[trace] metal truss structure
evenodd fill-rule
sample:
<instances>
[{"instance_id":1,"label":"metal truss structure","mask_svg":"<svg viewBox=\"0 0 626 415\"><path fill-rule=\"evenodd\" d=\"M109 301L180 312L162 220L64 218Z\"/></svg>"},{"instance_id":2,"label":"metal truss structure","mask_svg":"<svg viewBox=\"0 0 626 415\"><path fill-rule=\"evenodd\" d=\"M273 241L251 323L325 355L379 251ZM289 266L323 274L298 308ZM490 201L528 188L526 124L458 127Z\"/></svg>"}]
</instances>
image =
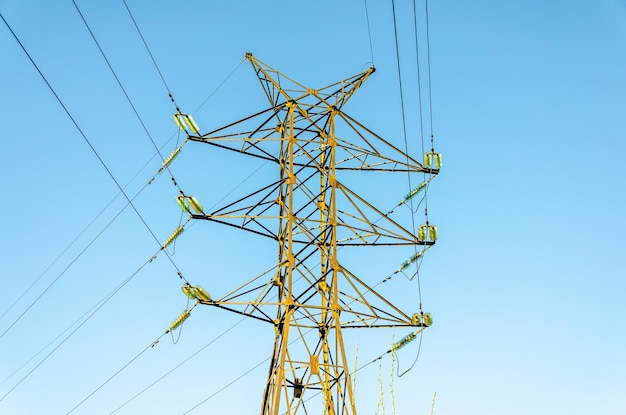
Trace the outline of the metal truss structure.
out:
<instances>
[{"instance_id":1,"label":"metal truss structure","mask_svg":"<svg viewBox=\"0 0 626 415\"><path fill-rule=\"evenodd\" d=\"M415 249L415 258L434 243L436 228L427 225L420 227L420 232L411 231L375 207L340 180L343 171L397 172L424 174L428 181L437 174L439 166L419 162L343 112L342 108L374 71L375 68L319 89L307 88L248 54L246 54L270 103L267 109L206 134L200 134L196 125L192 127L187 139L275 163L278 173L275 181L234 202L207 213L200 207L190 212L192 219L210 221L238 228L273 240L278 248L276 264L219 299L212 299L201 290L191 293L201 304L221 308L267 322L275 329L274 347L262 401L261 414L357 414L352 380L342 334L347 328L412 327L419 331L430 324L423 313L407 314L343 265L337 252L344 246L409 246ZM344 134L337 134L339 123ZM195 288L187 285L187 294Z\"/></svg>"}]
</instances>

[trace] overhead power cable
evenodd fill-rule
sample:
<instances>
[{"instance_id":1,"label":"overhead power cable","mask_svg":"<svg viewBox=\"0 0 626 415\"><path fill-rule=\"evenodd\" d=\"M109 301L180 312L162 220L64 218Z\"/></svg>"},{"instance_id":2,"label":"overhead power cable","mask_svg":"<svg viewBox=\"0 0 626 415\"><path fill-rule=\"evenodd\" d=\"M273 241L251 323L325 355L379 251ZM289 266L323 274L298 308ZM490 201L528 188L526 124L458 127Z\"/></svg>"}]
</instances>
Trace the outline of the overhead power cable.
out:
<instances>
[{"instance_id":1,"label":"overhead power cable","mask_svg":"<svg viewBox=\"0 0 626 415\"><path fill-rule=\"evenodd\" d=\"M159 252L163 251L167 245L167 241L163 246L142 265L121 284L97 303L87 312L83 314L83 316L87 314L89 315L72 331L49 353L34 367L24 376L0 399L0 403L4 399L14 390L42 364L55 352L70 338L97 312L115 295L131 280L148 264L152 262L157 256ZM170 331L176 327L170 327L166 334ZM78 322L74 322L70 327L77 323ZM179 272L179 276L184 279L180 273ZM131 363L128 363L124 368L128 366ZM177 229L182 229L183 225ZM171 235L168 239L172 239ZM44 294L42 293L38 299ZM104 383L108 383L109 379ZM159 341L157 340L153 345L154 344ZM118 373L122 371L122 368ZM51 285L54 284L55 280ZM22 315L26 313L24 312ZM59 335L57 338L61 336ZM31 358L29 361L33 359Z\"/></svg>"},{"instance_id":2,"label":"overhead power cable","mask_svg":"<svg viewBox=\"0 0 626 415\"><path fill-rule=\"evenodd\" d=\"M150 50L144 37L126 1L122 0L125 7L139 35L153 63L165 87L168 92L169 96L175 104L174 99L162 73L159 68L153 55Z\"/></svg>"},{"instance_id":3,"label":"overhead power cable","mask_svg":"<svg viewBox=\"0 0 626 415\"><path fill-rule=\"evenodd\" d=\"M41 279L79 239L87 230L104 212L121 193L117 193L111 200L67 246L63 250L51 263L24 291L0 316L0 320L14 308L19 302ZM194 112L195 114L233 75L245 60L244 59L231 71L197 108ZM93 244L113 222L130 205L127 203L104 228L99 231L96 237L89 244L87 248ZM140 168L124 187L125 190L139 175L160 152L157 152ZM132 199L133 200L140 195L150 182L149 182L138 191ZM159 149L162 150L168 142L172 140L177 134L173 134ZM240 186L253 175L252 174L247 178L236 187ZM87 249L83 249L79 255L82 255ZM76 257L72 262L73 263L80 257ZM68 269L63 269L63 274Z\"/></svg>"},{"instance_id":4,"label":"overhead power cable","mask_svg":"<svg viewBox=\"0 0 626 415\"><path fill-rule=\"evenodd\" d=\"M11 33L36 70L68 117L74 125L78 132L94 154L111 179L133 209L143 224L156 242L160 245L160 241L151 229L143 217L134 205L129 197L106 164L70 112L58 95L55 90L41 71L29 53L0 12L0 16ZM170 257L170 261L174 262ZM179 269L173 264L177 270Z\"/></svg>"},{"instance_id":5,"label":"overhead power cable","mask_svg":"<svg viewBox=\"0 0 626 415\"><path fill-rule=\"evenodd\" d=\"M171 325L169 329L162 334L158 338L136 355L98 387L88 395L69 411L67 414L68 415L73 412L114 378L125 369L129 366L144 353L159 343L160 339L172 331L181 324L188 317L190 312L196 307L198 303L196 303L189 309L185 310L181 316Z\"/></svg>"},{"instance_id":6,"label":"overhead power cable","mask_svg":"<svg viewBox=\"0 0 626 415\"><path fill-rule=\"evenodd\" d=\"M430 44L429 16L428 1L429 0L425 0L426 26L427 48L427 58L428 76L429 98L430 125L431 139L431 145L434 146L433 112L432 97L431 67Z\"/></svg>"},{"instance_id":7,"label":"overhead power cable","mask_svg":"<svg viewBox=\"0 0 626 415\"><path fill-rule=\"evenodd\" d=\"M9 327L0 336L1 339L43 296L69 269L93 244L110 226L131 203L127 203L105 226L81 251L59 275L45 289ZM115 196L105 207L69 245L48 268L49 269L69 248L106 209L113 201L118 196ZM47 270L41 274L13 304L9 309L4 312L3 316L15 306L19 301L41 278ZM240 63L228 76L211 94L212 96L234 72L240 65ZM133 200L147 187L147 183L141 190L139 190L131 200ZM24 366L37 356L35 354L29 361L24 364ZM131 180L131 182L138 176L139 172ZM149 162L148 161L141 170L143 170ZM56 338L60 337L63 333L60 333ZM2 383L6 382L8 379L7 377ZM211 97L209 96L205 102ZM50 344L55 341L53 340ZM9 378L14 375L12 374Z\"/></svg>"},{"instance_id":8,"label":"overhead power cable","mask_svg":"<svg viewBox=\"0 0 626 415\"><path fill-rule=\"evenodd\" d=\"M117 187L119 191L125 198L142 223L156 242L161 246L160 241L137 209L128 195L117 180L107 165L101 157L89 139L70 112L57 93L40 69L2 14L0 12L0 17L7 27L16 41L40 76L75 127L85 142L89 147L109 176ZM169 254L165 252L166 256L177 271L179 276L184 279L180 271ZM14 326L17 321L15 321L0 337L1 338ZM18 320L22 317L25 313L22 313ZM32 307L32 303L31 305L26 311ZM42 297L39 295L38 299Z\"/></svg>"},{"instance_id":9,"label":"overhead power cable","mask_svg":"<svg viewBox=\"0 0 626 415\"><path fill-rule=\"evenodd\" d=\"M16 299L0 316L0 320L18 304L20 300L26 296L26 295L41 279L63 256L85 233L96 221L112 204L119 195L119 193L114 196L86 226L80 231L47 267ZM70 266L78 259L95 240L101 236L104 232L125 209L128 205L127 203L120 212L118 212L110 222L106 224L104 228L100 230L94 239L89 243L87 247L80 252L71 262ZM146 187L145 185L133 198L133 201ZM125 188L138 176L136 174L127 184ZM62 273L65 273L69 267L63 270ZM142 169L146 167L147 163Z\"/></svg>"},{"instance_id":10,"label":"overhead power cable","mask_svg":"<svg viewBox=\"0 0 626 415\"><path fill-rule=\"evenodd\" d=\"M5 330L0 336L0 340L11 330L13 326L19 322L24 315L39 301L78 260L97 240L112 224L123 212L129 204L128 204L118 212L104 227L98 234L94 236L91 240L58 275L31 303ZM134 199L139 193L132 198Z\"/></svg>"},{"instance_id":11,"label":"overhead power cable","mask_svg":"<svg viewBox=\"0 0 626 415\"><path fill-rule=\"evenodd\" d=\"M83 321L79 324L53 349L9 390L0 398L0 402L4 400L9 395L25 380L49 358L89 320L109 301L149 263L153 260L153 257L142 265L132 274L113 290L102 299L96 305Z\"/></svg>"},{"instance_id":12,"label":"overhead power cable","mask_svg":"<svg viewBox=\"0 0 626 415\"><path fill-rule=\"evenodd\" d=\"M73 265L99 238L114 222L125 210L128 205L127 203L100 231L78 254L63 270L45 289L12 324L0 337L1 338L9 331L12 326L16 324L23 315L39 301L43 296ZM68 328L60 334L51 342L44 349L46 348L70 328ZM142 189L133 198L133 200L141 193ZM36 355L27 361L25 364L31 361ZM89 309L83 316L91 311ZM70 327L77 323L75 321ZM1 382L4 383L8 378ZM81 321L82 317L77 320ZM41 351L37 353L38 355Z\"/></svg>"},{"instance_id":13,"label":"overhead power cable","mask_svg":"<svg viewBox=\"0 0 626 415\"><path fill-rule=\"evenodd\" d=\"M182 414L184 415L188 414L196 409L200 406L232 385L238 381L243 378L266 362L270 360L270 358L267 358L239 376L215 392Z\"/></svg>"},{"instance_id":14,"label":"overhead power cable","mask_svg":"<svg viewBox=\"0 0 626 415\"><path fill-rule=\"evenodd\" d=\"M158 64L135 18L126 1L127 0L122 0L126 9L141 40L151 60L161 79L171 101L174 105L177 113L182 113L174 98L172 93ZM195 114L217 91L234 73L246 60L245 56L241 61L219 85L215 89L198 107L193 113Z\"/></svg>"},{"instance_id":15,"label":"overhead power cable","mask_svg":"<svg viewBox=\"0 0 626 415\"><path fill-rule=\"evenodd\" d=\"M110 294L108 294L99 301L93 306L85 312L80 316L53 339L50 341L29 359L25 362L18 368L14 372L9 375L1 382L0 381L0 386L7 382L7 381L18 373L38 356L41 354L51 346L65 334L78 324L82 322L85 317L87 316L97 308L101 303L107 299Z\"/></svg>"},{"instance_id":16,"label":"overhead power cable","mask_svg":"<svg viewBox=\"0 0 626 415\"><path fill-rule=\"evenodd\" d=\"M417 16L416 1L414 0L413 3L413 18L415 45L415 55L416 59L415 61L417 73L418 102L420 134L422 150L422 154L426 153L424 142L423 111L423 107L422 104L423 100L422 95L422 86L420 60L420 56L418 36L418 29Z\"/></svg>"},{"instance_id":17,"label":"overhead power cable","mask_svg":"<svg viewBox=\"0 0 626 415\"><path fill-rule=\"evenodd\" d=\"M70 264L37 298L22 314L17 320L13 322L10 326L0 337L1 339L23 316L51 287L95 241L126 208L130 205L136 213L157 242L159 241L146 223L133 204L132 201L145 187L140 190L131 200L108 168L106 164L99 155L87 137L62 101L59 96L43 74L28 52L2 14L0 12L0 17L3 21L15 39L50 90L67 115L96 156L109 175L117 186L120 192L126 199L128 203L98 234L81 252ZM0 400L1 401L17 387L60 347L66 341L110 299L114 295L136 274L133 274L130 278L123 283L118 289L114 290L106 300L101 304L58 345L7 393ZM241 64L241 62L203 103L204 104L232 75ZM138 118L140 118L128 96L120 83L122 89ZM75 2L74 4L86 25L86 22ZM168 258L174 267L178 270L172 259L166 252ZM151 136L149 136L159 155L161 155ZM145 125L141 122L144 128L149 135ZM184 279L179 270L178 275ZM114 74L119 84L119 78ZM103 53L104 57L110 67L110 65ZM148 263L154 259L153 256ZM40 276L35 283L42 277ZM33 283L27 291L32 287ZM96 39L93 40L97 43ZM90 223L87 227L91 225ZM3 316L7 313L5 312Z\"/></svg>"},{"instance_id":18,"label":"overhead power cable","mask_svg":"<svg viewBox=\"0 0 626 415\"><path fill-rule=\"evenodd\" d=\"M144 37L130 9L126 1L122 0L127 11L146 49L166 89L169 97L176 109L176 111L180 113L180 110L164 77Z\"/></svg>"},{"instance_id":19,"label":"overhead power cable","mask_svg":"<svg viewBox=\"0 0 626 415\"><path fill-rule=\"evenodd\" d=\"M232 76L241 66L246 60L245 56L240 62L227 76L208 96L196 109L193 113L194 114L198 112L220 88L223 84L227 82Z\"/></svg>"},{"instance_id":20,"label":"overhead power cable","mask_svg":"<svg viewBox=\"0 0 626 415\"><path fill-rule=\"evenodd\" d=\"M372 63L372 66L375 66L372 40L370 24L368 8L367 4L367 0L364 0L364 2L366 18L368 32L369 42L370 51Z\"/></svg>"},{"instance_id":21,"label":"overhead power cable","mask_svg":"<svg viewBox=\"0 0 626 415\"><path fill-rule=\"evenodd\" d=\"M103 50L86 20L80 9L74 0L72 2L101 54L121 90L132 109L136 117L140 123L154 148L161 159L161 161L165 161L164 157L161 154L159 149L133 103L122 83ZM174 183L182 193L183 192L172 177Z\"/></svg>"},{"instance_id":22,"label":"overhead power cable","mask_svg":"<svg viewBox=\"0 0 626 415\"><path fill-rule=\"evenodd\" d=\"M215 337L211 341L188 357L156 380L119 406L110 413L111 415L118 411L138 397L169 375L177 369L186 363L208 347L244 321L248 318L244 317Z\"/></svg>"},{"instance_id":23,"label":"overhead power cable","mask_svg":"<svg viewBox=\"0 0 626 415\"><path fill-rule=\"evenodd\" d=\"M418 27L417 18L416 1L414 0L413 3L413 20L415 43L415 62L417 74L418 98L419 125L420 133L420 138L422 154L426 153L424 142L424 131L422 97L422 85L421 74L420 57L418 35ZM421 311L422 308L421 281L419 271L419 264L417 270L417 282L419 305ZM429 183L427 183L423 198L424 203L426 207L425 211L426 213L426 220L428 223L427 208L427 196ZM424 173L424 181L426 184L426 173ZM411 206L413 213L417 212ZM420 350L421 348L421 336L420 338Z\"/></svg>"},{"instance_id":24,"label":"overhead power cable","mask_svg":"<svg viewBox=\"0 0 626 415\"><path fill-rule=\"evenodd\" d=\"M426 154L424 139L423 104L421 72L420 57L420 52L418 38L417 13L415 0L414 0L413 5L415 36L416 63L418 78L418 86L420 122L420 128L422 147L422 152ZM432 102L431 74L430 61L430 51L428 5L428 1L426 0L425 5L426 38L427 60L427 73L428 95L428 103L430 123L430 152L434 154L434 140L433 125ZM428 222L428 201L427 192L425 192L424 201L425 208L424 209L426 219Z\"/></svg>"},{"instance_id":25,"label":"overhead power cable","mask_svg":"<svg viewBox=\"0 0 626 415\"><path fill-rule=\"evenodd\" d=\"M407 165L408 163L409 151L407 133L405 108L403 90L401 65L399 45L397 24L395 2L394 0L391 1L392 7L393 21L397 69L398 75L400 96L402 117L403 133L405 149L405 154L407 154ZM411 211L411 222L413 235L416 232L415 213L413 206L413 199L411 198L409 202ZM418 272L417 277L418 298L420 311L422 310L422 301L420 281ZM407 170L408 185L410 193L413 188L411 184L411 174ZM414 255L418 254L417 246L415 246Z\"/></svg>"}]
</instances>

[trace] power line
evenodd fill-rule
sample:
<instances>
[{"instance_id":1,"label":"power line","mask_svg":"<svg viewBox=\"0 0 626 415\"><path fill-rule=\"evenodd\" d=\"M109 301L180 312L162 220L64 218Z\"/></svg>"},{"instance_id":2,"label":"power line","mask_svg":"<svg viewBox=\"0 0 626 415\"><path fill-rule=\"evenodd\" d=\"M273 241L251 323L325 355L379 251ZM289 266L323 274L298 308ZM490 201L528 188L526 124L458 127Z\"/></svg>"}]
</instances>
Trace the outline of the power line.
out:
<instances>
[{"instance_id":1,"label":"power line","mask_svg":"<svg viewBox=\"0 0 626 415\"><path fill-rule=\"evenodd\" d=\"M61 272L9 327L0 336L0 340L10 330L12 326L16 324L30 308L34 306L40 299L73 265L96 241L113 223L125 210L129 206L128 202L96 235ZM119 192L83 229L52 262L27 288L0 317L1 320L7 313L15 307L18 303L35 285L60 259L95 222L100 217L119 195ZM139 196L147 186L147 183L135 194L131 200L133 200ZM125 188L138 176L139 172L145 168L149 162L149 160L127 184Z\"/></svg>"},{"instance_id":2,"label":"power line","mask_svg":"<svg viewBox=\"0 0 626 415\"><path fill-rule=\"evenodd\" d=\"M133 363L136 360L148 350L152 348L157 344L158 344L161 338L171 332L182 323L185 319L189 317L189 313L200 303L196 302L191 308L185 310L181 316L175 322L171 324L168 330L167 330L160 336L149 345L136 355L112 375L104 382L82 400L67 413L67 415L73 412L114 378Z\"/></svg>"},{"instance_id":3,"label":"power line","mask_svg":"<svg viewBox=\"0 0 626 415\"><path fill-rule=\"evenodd\" d=\"M30 310L43 296L65 273L86 251L104 232L121 214L131 203L129 201L117 214L86 246L70 263L57 277L27 308L10 326L0 337L1 338ZM45 273L69 248L86 230L104 211L111 204L115 198L112 199L112 200L90 223L70 244L48 268L48 269L41 274L27 289L15 302L3 315L4 316L19 300L21 298L33 287L36 282L38 282ZM230 74L213 92L205 101L206 102L223 84L234 72L240 65L238 65ZM145 186L130 200L134 200L147 186L147 183ZM44 360L48 358L60 345L48 355ZM74 330L64 341L73 335L75 331ZM27 376L31 374L39 365L36 366ZM132 181L137 177L138 173L130 180ZM33 359L36 355L24 364L25 365ZM146 163L140 171L148 164ZM57 338L63 334L62 332ZM3 381L5 383L8 378ZM6 21L3 17L3 19L6 24ZM21 46L22 46L18 39L17 39ZM9 28L14 35L13 31ZM31 62L35 63L31 59ZM44 78L44 81L48 82ZM9 378L13 376L12 374ZM27 54L28 57L28 53L25 51ZM42 361L40 364L44 362Z\"/></svg>"},{"instance_id":4,"label":"power line","mask_svg":"<svg viewBox=\"0 0 626 415\"><path fill-rule=\"evenodd\" d=\"M79 317L64 330L60 333L53 339L49 342L11 374L4 379L0 384L1 386L5 383L22 369L25 367L40 354L53 344L74 326L79 323L90 313L102 302L108 297L108 293L107 295Z\"/></svg>"},{"instance_id":5,"label":"power line","mask_svg":"<svg viewBox=\"0 0 626 415\"><path fill-rule=\"evenodd\" d=\"M270 360L270 358L268 358L263 361L259 363L227 384L202 401L198 403L187 411L182 414L185 415L193 411L200 406L232 385L256 369L263 364Z\"/></svg>"},{"instance_id":6,"label":"power line","mask_svg":"<svg viewBox=\"0 0 626 415\"><path fill-rule=\"evenodd\" d=\"M426 153L424 142L423 102L422 93L422 87L420 57L418 37L416 4L415 0L413 2L415 37L416 63L418 79L419 112L421 143L422 141L422 151L425 155ZM431 74L430 61L430 51L428 7L428 1L426 0L425 3L425 10L427 53L427 72L428 94L428 100L430 124L430 143L431 145L430 152L434 154L434 142L433 125L432 102ZM428 206L427 187L424 197L424 210L427 223L428 221Z\"/></svg>"},{"instance_id":7,"label":"power line","mask_svg":"<svg viewBox=\"0 0 626 415\"><path fill-rule=\"evenodd\" d=\"M119 184L108 168L91 143L83 132L78 125L55 91L44 76L28 53L6 21L3 16L2 18L3 20L14 36L37 70L42 78L48 86L55 97L73 123L88 144L99 160L103 166L107 171L118 187L121 193L127 198L128 204L132 207L153 236L156 236L152 232L147 224L141 216L135 207L132 203L132 201L125 192L123 188ZM4 396L0 400L4 399L9 394L31 374L56 351L60 347L87 321L107 302L131 279L135 274L134 274L127 280L116 290L99 306L77 327L56 347L23 378ZM136 359L134 359L126 365L121 369L112 377L107 380L107 383L111 379L118 373L122 371L126 367ZM76 6L79 13L86 25L86 22L82 14L74 1L74 5ZM133 105L125 91L124 92L127 98L133 107L137 116L139 117ZM109 66L112 70L108 61L103 53L103 55ZM176 267L172 260L168 254L168 257L174 266ZM119 83L121 88L123 88L116 75L115 76ZM93 38L93 34L89 28L88 28L92 36ZM179 276L183 279L182 275L181 275L179 271ZM60 276L52 283L57 281ZM103 50L98 46L101 52ZM144 125L144 129L146 128L142 121L142 125ZM88 399L90 395L84 399ZM73 410L69 412L72 412L76 408L76 406ZM46 290L41 295L45 294ZM96 40L94 36L94 41ZM155 147L156 149L156 144ZM158 148L157 151L158 153ZM153 142L154 145L154 141Z\"/></svg>"},{"instance_id":8,"label":"power line","mask_svg":"<svg viewBox=\"0 0 626 415\"><path fill-rule=\"evenodd\" d=\"M74 238L48 266L18 297L4 312L0 317L0 320L18 304L18 303L64 255L80 238L111 205L119 195L119 193L111 199L111 200ZM111 221L97 234L96 239L111 225L113 221ZM71 262L70 266L84 253L86 249L83 249L75 259ZM115 215L116 219L128 205L128 203L119 213ZM134 200L143 189L132 198ZM95 239L88 244L89 246L95 242ZM67 268L62 271L62 273L67 272ZM126 188L134 178L125 186Z\"/></svg>"},{"instance_id":9,"label":"power line","mask_svg":"<svg viewBox=\"0 0 626 415\"><path fill-rule=\"evenodd\" d=\"M86 318L73 330L52 350L36 365L25 375L7 392L0 398L0 402L2 401L36 370L53 354L70 338L88 321L109 301L129 282L148 264L152 261L152 258L147 261L117 287L103 298Z\"/></svg>"},{"instance_id":10,"label":"power line","mask_svg":"<svg viewBox=\"0 0 626 415\"><path fill-rule=\"evenodd\" d=\"M395 45L397 69L398 75L400 96L402 117L403 133L404 138L405 152L407 155L407 164L408 162L408 156L409 152L407 134L405 109L403 93L402 75L401 71L400 56L396 16L395 1L391 0L392 8ZM409 201L410 204L412 231L414 235L416 228L415 221L415 216L413 206L413 200L412 197ZM419 271L417 274L418 278L417 280L419 307L422 312L422 301ZM408 185L410 193L413 188L411 184L411 175L409 171L407 171ZM418 255L417 247L415 245L414 255Z\"/></svg>"},{"instance_id":11,"label":"power line","mask_svg":"<svg viewBox=\"0 0 626 415\"><path fill-rule=\"evenodd\" d=\"M158 73L169 95L173 102L175 102L171 94L171 92L163 75L159 68L153 55L150 50L144 37L141 32L135 19L129 7L125 0L122 0L125 7L144 45Z\"/></svg>"},{"instance_id":12,"label":"power line","mask_svg":"<svg viewBox=\"0 0 626 415\"><path fill-rule=\"evenodd\" d=\"M422 149L422 153L425 153L423 120L422 91L421 69L420 64L420 58L418 36L417 12L416 7L416 1L414 0L413 3L414 30L415 44L416 66L417 74L418 98L419 118L420 134Z\"/></svg>"},{"instance_id":13,"label":"power line","mask_svg":"<svg viewBox=\"0 0 626 415\"><path fill-rule=\"evenodd\" d=\"M160 336L136 355L112 375L104 382L98 387L84 398L67 413L68 415L73 412L108 383L120 373L129 366L142 355L147 351L155 346L159 342L161 338L167 334L171 330L168 330Z\"/></svg>"},{"instance_id":14,"label":"power line","mask_svg":"<svg viewBox=\"0 0 626 415\"><path fill-rule=\"evenodd\" d=\"M367 0L364 0L365 11L367 24L370 51L372 62L372 66L375 66L374 59L373 49L371 31L370 25L369 14L367 4Z\"/></svg>"},{"instance_id":15,"label":"power line","mask_svg":"<svg viewBox=\"0 0 626 415\"><path fill-rule=\"evenodd\" d=\"M119 406L110 413L111 415L118 411L138 397L152 387L190 360L203 351L209 346L222 337L241 323L248 319L245 317L240 320L211 340L211 341L181 362L156 380Z\"/></svg>"},{"instance_id":16,"label":"power line","mask_svg":"<svg viewBox=\"0 0 626 415\"><path fill-rule=\"evenodd\" d=\"M157 243L161 245L159 240L149 226L132 202L132 200L125 191L112 173L91 142L76 121L55 90L49 82L9 24L0 12L0 17L7 27L16 41L40 76L66 114L96 157L109 176L113 181L121 193L125 198L140 220ZM62 274L57 277L31 305L0 335L0 339L6 335L10 330L32 307L49 289L60 277ZM177 271L180 278L185 279L169 254L165 252L166 256Z\"/></svg>"},{"instance_id":17,"label":"power line","mask_svg":"<svg viewBox=\"0 0 626 415\"><path fill-rule=\"evenodd\" d=\"M431 73L430 41L429 18L428 0L425 0L426 24L427 48L427 56L428 78L429 96L430 118L431 141L431 145L433 145L434 138L433 123L433 115L432 96Z\"/></svg>"},{"instance_id":18,"label":"power line","mask_svg":"<svg viewBox=\"0 0 626 415\"><path fill-rule=\"evenodd\" d=\"M127 11L141 39L155 67L168 93L170 99L176 108L177 112L180 112L179 108L163 75L143 35L129 7L126 1L122 0Z\"/></svg>"},{"instance_id":19,"label":"power line","mask_svg":"<svg viewBox=\"0 0 626 415\"><path fill-rule=\"evenodd\" d=\"M31 303L9 326L0 336L1 340L12 328L48 291L78 260L97 240L111 225L122 213L129 204L128 204L118 212L105 226L78 254L63 270Z\"/></svg>"},{"instance_id":20,"label":"power line","mask_svg":"<svg viewBox=\"0 0 626 415\"><path fill-rule=\"evenodd\" d=\"M160 244L159 240L150 228L145 220L134 205L129 197L99 154L91 142L78 124L56 92L39 68L27 50L17 36L2 14L0 12L0 16L7 27L19 45L30 61L57 101L76 128L83 139L87 144L111 179L125 198L156 242Z\"/></svg>"},{"instance_id":21,"label":"power line","mask_svg":"<svg viewBox=\"0 0 626 415\"><path fill-rule=\"evenodd\" d=\"M240 62L227 76L208 96L196 109L193 113L197 113L222 86L224 84L229 80L232 76L241 66L245 61L246 61L245 56Z\"/></svg>"},{"instance_id":22,"label":"power line","mask_svg":"<svg viewBox=\"0 0 626 415\"><path fill-rule=\"evenodd\" d=\"M0 320L14 308L19 302L41 279L79 239L89 228L106 210L121 193L117 193L111 200L67 246L35 280L24 291L0 316ZM244 59L233 69L196 109L194 113L198 111L233 75L245 60ZM129 205L128 202L115 216L97 235L89 244L87 248L94 243L113 222ZM157 151L135 174L124 187L125 190L139 175L148 165L154 157L161 154ZM151 181L145 185L133 196L132 200L139 196ZM160 146L161 151L165 146L176 134L173 134L167 142ZM72 262L72 264L87 250L83 249L79 255ZM250 176L237 186L240 186L252 176ZM67 272L67 268L61 272Z\"/></svg>"},{"instance_id":23,"label":"power line","mask_svg":"<svg viewBox=\"0 0 626 415\"><path fill-rule=\"evenodd\" d=\"M174 105L177 113L181 113L181 110L175 100L162 72L159 67L153 54L149 47L145 38L137 22L126 1L127 0L122 0L127 11L139 36L140 37L145 48L167 91L169 98ZM244 57L241 61L219 85L215 89L198 107L194 112L195 113L199 110L236 71L246 59Z\"/></svg>"},{"instance_id":24,"label":"power line","mask_svg":"<svg viewBox=\"0 0 626 415\"><path fill-rule=\"evenodd\" d=\"M69 264L57 277L54 281L51 282L48 286L11 325L0 337L1 338L31 309L43 296L69 269L92 245L111 225L125 210L128 205L127 203L105 226ZM67 328L46 346L41 350L43 350L51 344L57 339L66 331L70 328ZM147 185L146 184L133 198L133 200L140 194ZM80 318L70 326L71 327L85 315L91 311L91 308ZM32 360L37 354L42 353L40 351L25 363L22 367ZM4 383L8 378L1 382ZM9 378L14 375L13 374L9 376Z\"/></svg>"},{"instance_id":25,"label":"power line","mask_svg":"<svg viewBox=\"0 0 626 415\"><path fill-rule=\"evenodd\" d=\"M86 20L80 9L74 0L71 0L88 31L115 79L132 109L136 117L142 126L150 141L160 157L163 162L164 160L159 149L138 112L135 106L129 96L122 83L103 50ZM180 192L180 187L177 186L179 189Z\"/></svg>"},{"instance_id":26,"label":"power line","mask_svg":"<svg viewBox=\"0 0 626 415\"><path fill-rule=\"evenodd\" d=\"M416 1L414 0L413 3L413 20L415 43L415 53L416 59L415 61L417 73L418 98L419 125L422 154L425 154L423 118L422 93L422 87L420 59L418 36L418 29L417 18ZM417 273L417 284L420 312L422 309L421 280L419 272L421 261L416 265ZM427 195L429 183L427 183L423 198L426 209L425 210L427 213ZM410 206L414 214L419 207L419 206L414 210L412 205ZM424 173L424 179L426 182L426 173ZM422 339L420 335L420 350ZM425 220L428 220L427 215Z\"/></svg>"}]
</instances>

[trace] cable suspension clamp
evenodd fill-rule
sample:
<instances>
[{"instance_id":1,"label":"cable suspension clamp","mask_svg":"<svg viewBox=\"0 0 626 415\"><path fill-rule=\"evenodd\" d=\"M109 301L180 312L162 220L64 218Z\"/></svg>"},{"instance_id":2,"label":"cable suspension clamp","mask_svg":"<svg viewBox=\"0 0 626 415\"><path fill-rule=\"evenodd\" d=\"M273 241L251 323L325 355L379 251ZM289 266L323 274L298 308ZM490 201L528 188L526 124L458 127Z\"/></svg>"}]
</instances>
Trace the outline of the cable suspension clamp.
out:
<instances>
[{"instance_id":1,"label":"cable suspension clamp","mask_svg":"<svg viewBox=\"0 0 626 415\"><path fill-rule=\"evenodd\" d=\"M192 210L199 214L203 213L203 208L199 201L193 196L180 195L176 197L176 201L180 208L185 212L189 212Z\"/></svg>"},{"instance_id":2,"label":"cable suspension clamp","mask_svg":"<svg viewBox=\"0 0 626 415\"><path fill-rule=\"evenodd\" d=\"M199 135L200 133L199 127L193 119L191 115L179 113L173 115L174 120L179 129L185 131L188 129L192 131L194 134Z\"/></svg>"},{"instance_id":3,"label":"cable suspension clamp","mask_svg":"<svg viewBox=\"0 0 626 415\"><path fill-rule=\"evenodd\" d=\"M424 167L428 168L432 168L434 163L435 169L440 169L442 165L442 155L439 153L432 151L431 152L425 153L424 156Z\"/></svg>"}]
</instances>

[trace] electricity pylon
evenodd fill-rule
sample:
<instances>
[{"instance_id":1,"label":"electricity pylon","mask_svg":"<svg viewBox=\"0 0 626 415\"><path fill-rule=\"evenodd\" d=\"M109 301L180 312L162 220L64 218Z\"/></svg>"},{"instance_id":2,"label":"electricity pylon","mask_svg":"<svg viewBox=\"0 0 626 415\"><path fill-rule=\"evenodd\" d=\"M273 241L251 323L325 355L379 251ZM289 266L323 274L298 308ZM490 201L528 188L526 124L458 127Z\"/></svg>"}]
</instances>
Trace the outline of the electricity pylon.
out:
<instances>
[{"instance_id":1,"label":"electricity pylon","mask_svg":"<svg viewBox=\"0 0 626 415\"><path fill-rule=\"evenodd\" d=\"M275 340L260 412L264 415L322 413L327 415L356 414L355 396L342 333L347 328L408 327L422 329L430 324L429 316L422 313L406 314L342 264L337 251L346 246L413 246L416 253L403 267L416 260L436 240L436 228L427 224L420 227L418 235L397 223L339 180L342 171L423 173L427 182L438 173L439 166L420 163L382 138L342 111L344 105L373 72L375 68L319 89L307 88L248 54L246 54L270 103L269 108L206 134L201 134L192 119L188 140L204 143L275 163L278 171L275 181L234 202L210 212L204 212L193 197L180 196L192 202L191 218L226 224L271 239L278 247L277 264L218 299L212 299L202 290L187 285L183 290L200 303L225 309L267 322L275 328ZM179 113L177 122L184 128L185 115ZM337 132L340 123L346 137Z\"/></svg>"}]
</instances>

